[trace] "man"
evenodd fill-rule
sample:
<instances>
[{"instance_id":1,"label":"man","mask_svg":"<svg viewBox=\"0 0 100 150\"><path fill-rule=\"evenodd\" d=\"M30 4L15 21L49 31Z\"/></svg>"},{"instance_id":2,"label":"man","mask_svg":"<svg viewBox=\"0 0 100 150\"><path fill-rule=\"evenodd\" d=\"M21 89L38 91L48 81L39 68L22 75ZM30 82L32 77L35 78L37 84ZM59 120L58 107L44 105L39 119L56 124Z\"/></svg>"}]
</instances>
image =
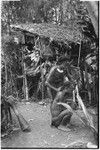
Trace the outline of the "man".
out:
<instances>
[{"instance_id":1,"label":"man","mask_svg":"<svg viewBox=\"0 0 100 150\"><path fill-rule=\"evenodd\" d=\"M61 105L56 104L59 102L64 102L70 104L73 108L74 104L73 106L74 103L72 99L73 99L73 91L75 87L75 83L71 81L71 77L68 71L69 65L70 64L65 62L59 65L54 65L51 69L46 81L46 85L50 88L52 95L52 96L54 100L51 101L51 105L50 107L52 119L51 118L52 122L51 120L51 126L53 126L61 129L65 126L69 124L72 115L73 114L66 109L66 108ZM56 94L54 96L54 92L55 90Z\"/></svg>"}]
</instances>

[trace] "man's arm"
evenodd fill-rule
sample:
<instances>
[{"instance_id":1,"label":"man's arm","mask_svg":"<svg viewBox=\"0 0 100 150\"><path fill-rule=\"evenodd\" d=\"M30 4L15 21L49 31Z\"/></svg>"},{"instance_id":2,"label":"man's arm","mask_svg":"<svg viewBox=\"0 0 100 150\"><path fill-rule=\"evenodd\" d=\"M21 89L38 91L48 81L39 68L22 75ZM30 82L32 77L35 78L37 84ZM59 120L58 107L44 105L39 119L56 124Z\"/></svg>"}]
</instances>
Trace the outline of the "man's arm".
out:
<instances>
[{"instance_id":1,"label":"man's arm","mask_svg":"<svg viewBox=\"0 0 100 150\"><path fill-rule=\"evenodd\" d=\"M53 73L55 69L56 68L57 68L56 64L54 67L52 67L46 80L45 84L50 88L58 92L61 88L56 88L49 83L51 76Z\"/></svg>"},{"instance_id":2,"label":"man's arm","mask_svg":"<svg viewBox=\"0 0 100 150\"><path fill-rule=\"evenodd\" d=\"M50 83L46 81L46 85L50 88L58 92L59 90L60 92L61 87L57 88L56 88L50 84Z\"/></svg>"}]
</instances>

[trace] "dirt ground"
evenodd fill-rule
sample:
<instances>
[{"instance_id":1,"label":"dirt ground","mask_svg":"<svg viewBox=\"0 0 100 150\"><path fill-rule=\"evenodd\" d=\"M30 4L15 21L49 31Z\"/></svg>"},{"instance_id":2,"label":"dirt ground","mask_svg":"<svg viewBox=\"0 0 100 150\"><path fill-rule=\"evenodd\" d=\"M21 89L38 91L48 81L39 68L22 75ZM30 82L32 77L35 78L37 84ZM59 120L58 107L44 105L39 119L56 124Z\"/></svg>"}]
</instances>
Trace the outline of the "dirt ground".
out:
<instances>
[{"instance_id":1,"label":"dirt ground","mask_svg":"<svg viewBox=\"0 0 100 150\"><path fill-rule=\"evenodd\" d=\"M81 148L86 148L86 144L89 142L91 142L95 144L95 140L92 132L89 128L84 126L77 116L73 115L71 121L72 126L72 130L69 132L62 131L55 128L51 128L50 124L51 120L49 105L46 106L40 105L37 103L32 103L28 102L26 103L20 103L18 106L18 108L20 112L29 123L31 128L31 132L22 132L21 129L14 131L6 137L2 138L1 143L2 148L13 148L11 149L18 148L58 148L66 148L72 146L70 145L74 145L73 148L74 148L76 144L76 147ZM18 124L18 122L16 125L17 128ZM17 120L18 119L16 119L15 124ZM95 119L97 118L95 117L94 117Z\"/></svg>"}]
</instances>

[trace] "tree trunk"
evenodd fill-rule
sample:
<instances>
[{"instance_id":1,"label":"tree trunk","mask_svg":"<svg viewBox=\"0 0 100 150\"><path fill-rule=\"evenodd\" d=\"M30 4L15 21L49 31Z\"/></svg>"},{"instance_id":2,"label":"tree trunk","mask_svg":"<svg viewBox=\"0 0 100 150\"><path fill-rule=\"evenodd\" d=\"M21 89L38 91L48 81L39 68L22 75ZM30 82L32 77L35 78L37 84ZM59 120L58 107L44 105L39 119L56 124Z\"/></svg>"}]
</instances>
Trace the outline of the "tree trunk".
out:
<instances>
[{"instance_id":1,"label":"tree trunk","mask_svg":"<svg viewBox=\"0 0 100 150\"><path fill-rule=\"evenodd\" d=\"M8 86L7 79L8 79L7 74L7 68L6 57L5 58L5 95L7 95L7 90Z\"/></svg>"},{"instance_id":2,"label":"tree trunk","mask_svg":"<svg viewBox=\"0 0 100 150\"><path fill-rule=\"evenodd\" d=\"M91 104L91 93L90 88L88 75L87 68L87 64L85 62L85 75L87 87L89 99L89 104Z\"/></svg>"},{"instance_id":3,"label":"tree trunk","mask_svg":"<svg viewBox=\"0 0 100 150\"><path fill-rule=\"evenodd\" d=\"M22 61L23 75L23 85L24 97L26 100L27 102L28 100L28 88L27 84L26 71L26 66L24 60L23 62L24 57L23 52L23 47L22 50Z\"/></svg>"},{"instance_id":4,"label":"tree trunk","mask_svg":"<svg viewBox=\"0 0 100 150\"><path fill-rule=\"evenodd\" d=\"M24 86L25 92L24 90L25 96L25 98L27 102L29 98L28 95L28 88L27 84L26 71L26 66L24 62L23 66L24 64L24 77L23 75L24 79Z\"/></svg>"},{"instance_id":5,"label":"tree trunk","mask_svg":"<svg viewBox=\"0 0 100 150\"><path fill-rule=\"evenodd\" d=\"M42 85L42 100L44 103L44 73L42 69L42 65L41 67L41 73Z\"/></svg>"},{"instance_id":6,"label":"tree trunk","mask_svg":"<svg viewBox=\"0 0 100 150\"><path fill-rule=\"evenodd\" d=\"M81 72L82 84L82 89L84 89L85 88L84 77L83 69L82 68Z\"/></svg>"},{"instance_id":7,"label":"tree trunk","mask_svg":"<svg viewBox=\"0 0 100 150\"><path fill-rule=\"evenodd\" d=\"M10 78L11 82L11 94L13 94L13 85L12 76L11 65L10 66L10 72L11 80Z\"/></svg>"},{"instance_id":8,"label":"tree trunk","mask_svg":"<svg viewBox=\"0 0 100 150\"><path fill-rule=\"evenodd\" d=\"M56 24L58 24L58 19L57 12L57 8L55 8L55 12Z\"/></svg>"},{"instance_id":9,"label":"tree trunk","mask_svg":"<svg viewBox=\"0 0 100 150\"><path fill-rule=\"evenodd\" d=\"M87 7L87 9L88 11L92 22L95 30L95 32L98 38L98 2L94 1L87 1L89 2L85 2L85 3Z\"/></svg>"},{"instance_id":10,"label":"tree trunk","mask_svg":"<svg viewBox=\"0 0 100 150\"><path fill-rule=\"evenodd\" d=\"M63 0L61 0L60 3L60 24L64 23L63 22Z\"/></svg>"},{"instance_id":11,"label":"tree trunk","mask_svg":"<svg viewBox=\"0 0 100 150\"><path fill-rule=\"evenodd\" d=\"M78 65L77 65L79 68L80 62L81 50L81 41L79 47L79 52L78 61Z\"/></svg>"}]
</instances>

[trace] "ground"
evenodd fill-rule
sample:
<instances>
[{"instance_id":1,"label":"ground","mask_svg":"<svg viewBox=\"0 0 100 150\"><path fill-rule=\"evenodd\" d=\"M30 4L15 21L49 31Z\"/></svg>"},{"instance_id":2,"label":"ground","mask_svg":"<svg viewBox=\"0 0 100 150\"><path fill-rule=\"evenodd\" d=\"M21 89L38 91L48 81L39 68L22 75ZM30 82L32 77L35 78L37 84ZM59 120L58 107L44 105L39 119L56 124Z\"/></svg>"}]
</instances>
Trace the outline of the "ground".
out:
<instances>
[{"instance_id":1,"label":"ground","mask_svg":"<svg viewBox=\"0 0 100 150\"><path fill-rule=\"evenodd\" d=\"M49 104L46 106L40 105L37 103L31 102L33 103L28 102L26 103L20 103L18 106L18 108L20 112L29 123L31 128L31 132L22 132L21 129L15 131L10 134L6 137L2 138L1 144L3 149L3 147L10 148L33 148L45 148L67 148L67 147L76 143L76 145L79 145L79 148L84 148L83 144L83 142L85 146L88 142L91 142L95 144L95 140L92 132L89 128L84 126L78 118L77 116L73 115L71 121L72 126L72 130L69 132L62 131L55 128L51 128L50 124L51 120L49 105Z\"/></svg>"}]
</instances>

